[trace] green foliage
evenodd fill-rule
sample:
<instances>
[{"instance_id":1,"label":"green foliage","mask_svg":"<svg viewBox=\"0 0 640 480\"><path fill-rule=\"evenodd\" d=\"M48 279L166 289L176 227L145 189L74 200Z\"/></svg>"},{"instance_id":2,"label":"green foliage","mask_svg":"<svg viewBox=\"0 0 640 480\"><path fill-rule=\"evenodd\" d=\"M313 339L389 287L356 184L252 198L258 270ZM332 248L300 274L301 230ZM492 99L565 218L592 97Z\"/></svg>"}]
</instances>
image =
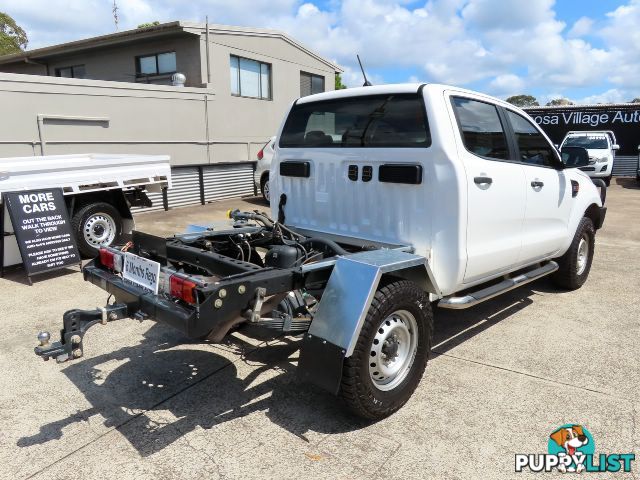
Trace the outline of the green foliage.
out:
<instances>
[{"instance_id":1,"label":"green foliage","mask_svg":"<svg viewBox=\"0 0 640 480\"><path fill-rule=\"evenodd\" d=\"M574 105L574 103L569 100L565 98L558 98L550 101L545 105L548 106L557 106Z\"/></svg>"},{"instance_id":2,"label":"green foliage","mask_svg":"<svg viewBox=\"0 0 640 480\"><path fill-rule=\"evenodd\" d=\"M137 28L145 28L159 25L160 23L160 22L156 20L156 21L144 23L138 25Z\"/></svg>"},{"instance_id":3,"label":"green foliage","mask_svg":"<svg viewBox=\"0 0 640 480\"><path fill-rule=\"evenodd\" d=\"M347 89L346 88L348 87L342 83L341 75L340 73L336 73L335 76L335 90Z\"/></svg>"},{"instance_id":4,"label":"green foliage","mask_svg":"<svg viewBox=\"0 0 640 480\"><path fill-rule=\"evenodd\" d=\"M519 107L528 107L539 106L537 99L533 96L525 94L515 95L510 97L506 99L507 102Z\"/></svg>"},{"instance_id":5,"label":"green foliage","mask_svg":"<svg viewBox=\"0 0 640 480\"><path fill-rule=\"evenodd\" d=\"M26 32L19 26L17 24L13 18L4 12L0 12L0 55L5 55L19 52L24 50L28 43L28 38Z\"/></svg>"}]
</instances>

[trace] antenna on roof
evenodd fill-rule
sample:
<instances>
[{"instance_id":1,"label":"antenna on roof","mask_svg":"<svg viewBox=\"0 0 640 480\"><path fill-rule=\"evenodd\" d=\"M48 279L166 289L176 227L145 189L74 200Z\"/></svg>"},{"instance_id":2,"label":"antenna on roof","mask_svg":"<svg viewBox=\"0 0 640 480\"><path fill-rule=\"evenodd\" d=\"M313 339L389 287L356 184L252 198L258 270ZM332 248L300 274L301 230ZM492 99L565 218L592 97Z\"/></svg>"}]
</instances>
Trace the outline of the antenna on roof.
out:
<instances>
[{"instance_id":1,"label":"antenna on roof","mask_svg":"<svg viewBox=\"0 0 640 480\"><path fill-rule=\"evenodd\" d=\"M357 58L365 81L363 85L364 86L372 86L372 85L368 80L366 76L366 74L359 56L357 53Z\"/></svg>"},{"instance_id":2,"label":"antenna on roof","mask_svg":"<svg viewBox=\"0 0 640 480\"><path fill-rule=\"evenodd\" d=\"M112 9L115 27L115 30L117 33L118 29L119 20L118 11L119 9L117 5L116 0L113 0L113 5Z\"/></svg>"}]
</instances>

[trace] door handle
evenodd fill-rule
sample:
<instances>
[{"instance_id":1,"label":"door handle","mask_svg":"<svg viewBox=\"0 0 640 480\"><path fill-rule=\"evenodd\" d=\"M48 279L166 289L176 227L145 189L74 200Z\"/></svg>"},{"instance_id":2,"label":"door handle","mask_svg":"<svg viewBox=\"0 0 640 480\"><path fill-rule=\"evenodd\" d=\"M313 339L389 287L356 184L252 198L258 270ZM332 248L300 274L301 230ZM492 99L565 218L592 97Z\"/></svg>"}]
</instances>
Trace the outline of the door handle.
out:
<instances>
[{"instance_id":1,"label":"door handle","mask_svg":"<svg viewBox=\"0 0 640 480\"><path fill-rule=\"evenodd\" d=\"M483 176L476 176L478 177L474 177L474 183L480 185L488 184L492 184L492 180L493 181L491 177Z\"/></svg>"},{"instance_id":2,"label":"door handle","mask_svg":"<svg viewBox=\"0 0 640 480\"><path fill-rule=\"evenodd\" d=\"M541 188L544 186L544 182L543 182L540 180L533 180L532 182L531 180L531 185L534 189L537 188Z\"/></svg>"}]
</instances>

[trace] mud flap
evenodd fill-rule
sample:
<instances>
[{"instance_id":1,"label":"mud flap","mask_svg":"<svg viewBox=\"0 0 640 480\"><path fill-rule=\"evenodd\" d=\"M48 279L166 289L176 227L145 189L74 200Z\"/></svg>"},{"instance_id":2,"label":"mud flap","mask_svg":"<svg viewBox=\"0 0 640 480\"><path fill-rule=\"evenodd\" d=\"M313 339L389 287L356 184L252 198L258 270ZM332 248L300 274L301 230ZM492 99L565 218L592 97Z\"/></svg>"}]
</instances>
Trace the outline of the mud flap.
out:
<instances>
[{"instance_id":1,"label":"mud flap","mask_svg":"<svg viewBox=\"0 0 640 480\"><path fill-rule=\"evenodd\" d=\"M301 347L298 375L303 379L333 393L337 393L341 382L344 358L351 356L355 348L361 329L382 276L387 274L410 279L423 287L426 291L436 294L440 293L432 276L425 257L398 250L383 249L355 253L338 258L329 279L316 313Z\"/></svg>"}]
</instances>

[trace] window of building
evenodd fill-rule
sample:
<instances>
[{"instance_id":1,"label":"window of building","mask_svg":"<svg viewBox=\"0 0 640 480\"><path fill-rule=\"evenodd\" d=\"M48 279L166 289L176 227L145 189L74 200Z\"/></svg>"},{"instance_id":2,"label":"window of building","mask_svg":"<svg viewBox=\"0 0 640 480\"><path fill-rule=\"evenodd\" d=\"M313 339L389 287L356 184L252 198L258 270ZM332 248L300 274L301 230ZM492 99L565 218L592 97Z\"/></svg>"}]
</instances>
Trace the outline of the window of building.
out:
<instances>
[{"instance_id":1,"label":"window of building","mask_svg":"<svg viewBox=\"0 0 640 480\"><path fill-rule=\"evenodd\" d=\"M555 149L544 137L531 122L520 115L507 109L507 114L515 135L518 147L520 159L523 163L551 167L555 166L556 162Z\"/></svg>"},{"instance_id":2,"label":"window of building","mask_svg":"<svg viewBox=\"0 0 640 480\"><path fill-rule=\"evenodd\" d=\"M386 94L383 95L360 96L344 99L302 103L294 105L286 121L280 140L280 147L289 148L321 147L326 148L382 148L389 147L412 148L429 147L431 140L424 104L421 97L415 94Z\"/></svg>"},{"instance_id":3,"label":"window of building","mask_svg":"<svg viewBox=\"0 0 640 480\"><path fill-rule=\"evenodd\" d=\"M230 68L231 90L232 95L271 100L271 65L269 64L237 56L231 54L230 59Z\"/></svg>"},{"instance_id":4,"label":"window of building","mask_svg":"<svg viewBox=\"0 0 640 480\"><path fill-rule=\"evenodd\" d=\"M509 155L504 130L496 106L480 101L459 97L453 97L452 101L465 147L472 153L484 157L500 159L508 159Z\"/></svg>"},{"instance_id":5,"label":"window of building","mask_svg":"<svg viewBox=\"0 0 640 480\"><path fill-rule=\"evenodd\" d=\"M315 75L310 73L304 72L300 72L300 96L302 97L313 94L325 92L325 80L324 76Z\"/></svg>"},{"instance_id":6,"label":"window of building","mask_svg":"<svg viewBox=\"0 0 640 480\"><path fill-rule=\"evenodd\" d=\"M162 75L175 73L177 69L176 66L176 56L175 52L165 52L167 53L162 53L150 55L140 56L136 58L136 72L138 76L143 76Z\"/></svg>"},{"instance_id":7,"label":"window of building","mask_svg":"<svg viewBox=\"0 0 640 480\"><path fill-rule=\"evenodd\" d=\"M86 78L86 74L85 65L77 65L75 66L63 67L55 69L55 73L57 77L70 78L78 78L82 79Z\"/></svg>"}]
</instances>

